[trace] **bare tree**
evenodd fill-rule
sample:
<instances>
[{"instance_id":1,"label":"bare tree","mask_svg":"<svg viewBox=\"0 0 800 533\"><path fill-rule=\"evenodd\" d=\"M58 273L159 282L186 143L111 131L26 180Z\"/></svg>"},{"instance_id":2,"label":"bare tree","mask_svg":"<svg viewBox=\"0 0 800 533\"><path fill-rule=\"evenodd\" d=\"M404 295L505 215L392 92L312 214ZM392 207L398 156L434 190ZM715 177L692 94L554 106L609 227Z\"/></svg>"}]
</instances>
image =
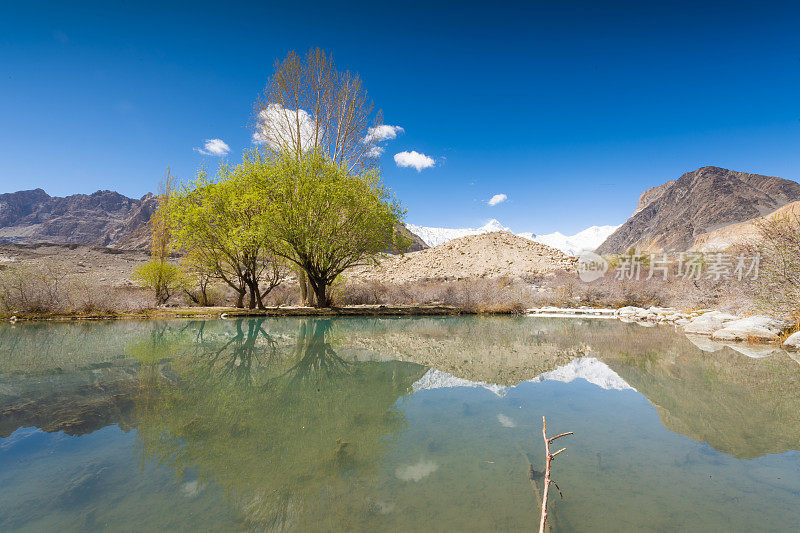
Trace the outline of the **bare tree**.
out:
<instances>
[{"instance_id":1,"label":"bare tree","mask_svg":"<svg viewBox=\"0 0 800 533\"><path fill-rule=\"evenodd\" d=\"M255 126L254 141L279 154L295 154L299 159L305 152L318 151L339 165L344 165L351 171L360 172L375 167L379 155L372 129L381 124L381 112L375 112L373 102L369 99L359 76L348 71L341 72L336 69L333 59L317 47L309 51L303 60L292 50L282 62L276 62L275 72L255 105Z\"/></svg>"}]
</instances>

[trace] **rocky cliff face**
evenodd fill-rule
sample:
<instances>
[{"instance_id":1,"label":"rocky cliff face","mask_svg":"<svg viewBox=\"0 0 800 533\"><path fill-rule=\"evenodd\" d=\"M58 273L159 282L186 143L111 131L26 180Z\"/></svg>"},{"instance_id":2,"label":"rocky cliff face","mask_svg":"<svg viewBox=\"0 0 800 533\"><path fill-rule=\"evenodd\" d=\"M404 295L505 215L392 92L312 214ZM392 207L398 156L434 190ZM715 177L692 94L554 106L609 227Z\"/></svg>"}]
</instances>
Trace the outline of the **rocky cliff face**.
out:
<instances>
[{"instance_id":1,"label":"rocky cliff face","mask_svg":"<svg viewBox=\"0 0 800 533\"><path fill-rule=\"evenodd\" d=\"M674 184L676 180L670 180L661 185L650 188L643 192L639 199L637 207L633 214L634 215L641 211L653 202L659 199L670 186Z\"/></svg>"},{"instance_id":2,"label":"rocky cliff face","mask_svg":"<svg viewBox=\"0 0 800 533\"><path fill-rule=\"evenodd\" d=\"M669 182L645 192L634 215L605 241L598 249L598 253L623 253L631 248L670 251L685 251L692 247L697 236L728 225L753 219L764 215L800 198L800 183L775 177L732 171L716 167L704 167L695 171L686 173L677 180Z\"/></svg>"},{"instance_id":3,"label":"rocky cliff face","mask_svg":"<svg viewBox=\"0 0 800 533\"><path fill-rule=\"evenodd\" d=\"M113 247L146 248L149 242L147 224L157 205L157 199L150 193L139 199L132 199L112 191L98 191L90 195L78 194L65 197L50 197L42 188L0 195L0 242L28 244L33 243L81 244Z\"/></svg>"}]
</instances>

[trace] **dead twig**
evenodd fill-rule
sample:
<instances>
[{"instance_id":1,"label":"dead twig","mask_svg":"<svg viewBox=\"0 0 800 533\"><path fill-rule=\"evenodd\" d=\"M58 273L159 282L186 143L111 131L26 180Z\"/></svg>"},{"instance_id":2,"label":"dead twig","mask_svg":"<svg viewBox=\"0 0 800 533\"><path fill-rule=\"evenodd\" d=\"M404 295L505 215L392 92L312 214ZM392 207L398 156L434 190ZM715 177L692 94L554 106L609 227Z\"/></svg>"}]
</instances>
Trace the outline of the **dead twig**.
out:
<instances>
[{"instance_id":1,"label":"dead twig","mask_svg":"<svg viewBox=\"0 0 800 533\"><path fill-rule=\"evenodd\" d=\"M566 448L562 448L554 453L550 454L550 444L557 439L574 433L570 432L563 433L551 438L547 438L546 427L546 421L543 415L542 435L545 445L546 457L544 483L539 533L544 533L547 516L547 509L549 486L552 483L556 488L563 499L563 494L557 484L551 478L551 461L557 455L566 450Z\"/></svg>"}]
</instances>

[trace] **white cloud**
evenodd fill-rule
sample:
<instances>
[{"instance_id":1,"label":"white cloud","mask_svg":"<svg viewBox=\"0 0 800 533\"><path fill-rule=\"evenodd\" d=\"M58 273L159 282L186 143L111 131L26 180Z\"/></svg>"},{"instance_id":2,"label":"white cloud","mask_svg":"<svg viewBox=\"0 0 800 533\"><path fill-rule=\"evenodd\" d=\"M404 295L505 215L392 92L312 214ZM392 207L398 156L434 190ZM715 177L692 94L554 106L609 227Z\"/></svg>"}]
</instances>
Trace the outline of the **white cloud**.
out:
<instances>
[{"instance_id":1,"label":"white cloud","mask_svg":"<svg viewBox=\"0 0 800 533\"><path fill-rule=\"evenodd\" d=\"M377 145L371 147L370 148L367 152L367 157L372 158L377 158L381 157L385 150L385 148L381 146Z\"/></svg>"},{"instance_id":2,"label":"white cloud","mask_svg":"<svg viewBox=\"0 0 800 533\"><path fill-rule=\"evenodd\" d=\"M413 151L410 152L404 151L394 155L394 160L398 167L414 167L418 172L423 169L433 167L435 163L434 159L424 154Z\"/></svg>"},{"instance_id":3,"label":"white cloud","mask_svg":"<svg viewBox=\"0 0 800 533\"><path fill-rule=\"evenodd\" d=\"M508 198L506 194L496 194L490 198L487 202L489 206L494 206L507 200L507 198Z\"/></svg>"},{"instance_id":4,"label":"white cloud","mask_svg":"<svg viewBox=\"0 0 800 533\"><path fill-rule=\"evenodd\" d=\"M194 148L194 150L202 154L212 156L217 156L219 157L227 155L230 151L229 146L225 142L220 139L206 139L203 148Z\"/></svg>"},{"instance_id":5,"label":"white cloud","mask_svg":"<svg viewBox=\"0 0 800 533\"><path fill-rule=\"evenodd\" d=\"M386 125L382 124L368 129L368 133L364 139L365 144L373 141L376 142L380 142L395 139L399 133L404 133L404 129L399 126Z\"/></svg>"},{"instance_id":6,"label":"white cloud","mask_svg":"<svg viewBox=\"0 0 800 533\"><path fill-rule=\"evenodd\" d=\"M260 111L255 133L251 136L254 144L267 144L272 150L281 151L297 144L298 126L299 121L299 133L301 146L304 151L313 147L316 124L312 116L303 109L293 110L284 108L277 104L272 103Z\"/></svg>"}]
</instances>

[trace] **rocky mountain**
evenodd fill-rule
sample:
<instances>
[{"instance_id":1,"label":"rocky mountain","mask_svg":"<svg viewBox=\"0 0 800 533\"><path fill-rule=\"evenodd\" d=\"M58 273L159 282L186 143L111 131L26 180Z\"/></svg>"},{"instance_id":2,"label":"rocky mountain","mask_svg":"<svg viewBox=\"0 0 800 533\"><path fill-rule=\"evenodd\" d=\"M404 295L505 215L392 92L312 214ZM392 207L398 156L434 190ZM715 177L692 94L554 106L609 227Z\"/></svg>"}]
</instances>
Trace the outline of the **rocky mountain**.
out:
<instances>
[{"instance_id":1,"label":"rocky mountain","mask_svg":"<svg viewBox=\"0 0 800 533\"><path fill-rule=\"evenodd\" d=\"M136 249L149 246L147 224L157 205L157 199L150 193L139 199L132 199L112 191L98 191L90 195L78 194L65 197L52 197L41 189L0 194L0 242L25 244L38 243L77 244Z\"/></svg>"},{"instance_id":2,"label":"rocky mountain","mask_svg":"<svg viewBox=\"0 0 800 533\"><path fill-rule=\"evenodd\" d=\"M594 250L612 233L620 226L592 226L574 235L565 235L559 232L539 235L529 232L516 233L519 236L555 248L568 255L575 255L585 250ZM495 219L490 219L486 224L478 228L445 228L429 227L407 224L406 227L418 235L428 246L433 247L464 236L477 235L500 231L510 232L510 230Z\"/></svg>"},{"instance_id":3,"label":"rocky mountain","mask_svg":"<svg viewBox=\"0 0 800 533\"><path fill-rule=\"evenodd\" d=\"M669 187L674 184L676 180L670 180L663 184L650 188L643 192L639 199L638 205L633 214L635 215L653 202L660 198Z\"/></svg>"},{"instance_id":4,"label":"rocky mountain","mask_svg":"<svg viewBox=\"0 0 800 533\"><path fill-rule=\"evenodd\" d=\"M707 166L683 175L678 179L646 191L642 196L636 211L632 217L615 231L598 249L598 253L622 253L632 248L669 251L685 251L691 248L697 236L731 224L747 221L767 214L789 203L800 199L800 183L780 178L734 171L712 166Z\"/></svg>"}]
</instances>

